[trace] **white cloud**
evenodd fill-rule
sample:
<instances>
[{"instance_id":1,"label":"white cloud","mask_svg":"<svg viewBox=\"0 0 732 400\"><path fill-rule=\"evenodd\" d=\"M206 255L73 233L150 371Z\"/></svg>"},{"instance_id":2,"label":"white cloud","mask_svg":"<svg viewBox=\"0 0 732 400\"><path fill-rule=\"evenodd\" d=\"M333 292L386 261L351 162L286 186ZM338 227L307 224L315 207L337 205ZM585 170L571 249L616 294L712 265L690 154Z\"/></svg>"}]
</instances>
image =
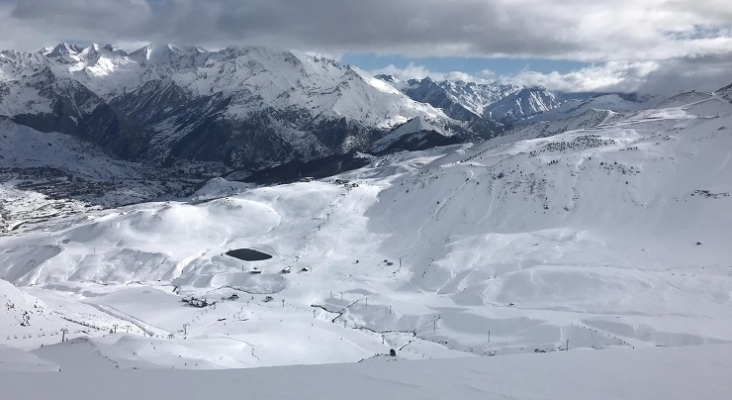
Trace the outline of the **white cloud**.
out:
<instances>
[{"instance_id":1,"label":"white cloud","mask_svg":"<svg viewBox=\"0 0 732 400\"><path fill-rule=\"evenodd\" d=\"M430 77L434 80L459 80L483 83L489 83L496 82L521 86L541 86L556 90L569 91L616 91L631 92L640 89L650 74L659 69L658 62L649 61L645 62L610 62L592 66L564 73L555 72L545 73L530 70L526 70L513 74L498 75L491 71L485 70L473 75L464 72L454 71L445 73L430 70L425 67L412 63L404 68L399 68L393 65L370 72L374 74L390 74L401 80Z\"/></svg>"},{"instance_id":2,"label":"white cloud","mask_svg":"<svg viewBox=\"0 0 732 400\"><path fill-rule=\"evenodd\" d=\"M567 91L624 92L637 92L651 94L669 94L682 90L691 90L712 91L732 82L729 68L732 63L732 56L709 56L704 58L686 57L655 61L612 61L564 73L553 72L549 73L542 73L531 71L522 71L516 74L500 76L499 81L526 86L542 86L553 89Z\"/></svg>"},{"instance_id":3,"label":"white cloud","mask_svg":"<svg viewBox=\"0 0 732 400\"><path fill-rule=\"evenodd\" d=\"M392 64L382 68L369 71L374 75L382 74L391 75L401 80L406 80L416 78L420 79L428 77L436 81L447 80L458 80L485 83L489 83L495 81L495 75L492 71L486 70L482 71L478 74L471 74L459 71L442 72L432 71L426 67L410 63L405 68L400 68Z\"/></svg>"},{"instance_id":4,"label":"white cloud","mask_svg":"<svg viewBox=\"0 0 732 400\"><path fill-rule=\"evenodd\" d=\"M360 52L401 54L411 56L544 57L603 62L625 60L640 61L728 54L732 51L732 8L727 0L450 0L379 0L357 1L312 0L304 1L270 0L154 0L0 0L0 38L12 47L37 48L65 39L73 39L120 42L159 41L217 47L234 44L249 43L329 53Z\"/></svg>"},{"instance_id":5,"label":"white cloud","mask_svg":"<svg viewBox=\"0 0 732 400\"><path fill-rule=\"evenodd\" d=\"M696 71L675 71L680 77L699 82L702 72L717 74L718 60L732 58L732 8L727 0L372 0L353 1L311 0L305 1L275 0L0 0L0 47L32 51L62 41L90 41L115 44L124 48L126 44L146 42L169 42L214 48L232 45L252 44L329 54L357 53L398 54L407 57L441 57L445 56L542 58L576 60L594 63L598 66L566 74L523 73L508 78L563 87L573 84L586 88L643 86L642 77L672 76L674 72L663 69L666 64L693 65ZM479 75L473 79L491 79Z\"/></svg>"},{"instance_id":6,"label":"white cloud","mask_svg":"<svg viewBox=\"0 0 732 400\"><path fill-rule=\"evenodd\" d=\"M444 73L430 70L422 65L410 64L404 68L399 68L393 65L370 72L374 74L390 74L401 80L430 77L435 80L459 80L486 83L496 82L528 87L541 86L554 90L569 91L612 92L638 92L652 94L670 94L680 90L695 90L712 91L730 83L732 78L729 74L732 57L709 57L705 59L693 58L683 58L660 61L613 61L590 66L564 73L554 72L545 73L527 70L512 74L497 75L491 71L485 70L473 75L457 71Z\"/></svg>"},{"instance_id":7,"label":"white cloud","mask_svg":"<svg viewBox=\"0 0 732 400\"><path fill-rule=\"evenodd\" d=\"M513 75L505 75L498 78L503 82L526 86L542 86L553 89L567 91L612 91L631 92L639 90L651 74L659 69L659 65L656 61L632 62L617 62L613 61L576 70L565 73L552 72L548 73L543 73L532 71L522 71Z\"/></svg>"}]
</instances>

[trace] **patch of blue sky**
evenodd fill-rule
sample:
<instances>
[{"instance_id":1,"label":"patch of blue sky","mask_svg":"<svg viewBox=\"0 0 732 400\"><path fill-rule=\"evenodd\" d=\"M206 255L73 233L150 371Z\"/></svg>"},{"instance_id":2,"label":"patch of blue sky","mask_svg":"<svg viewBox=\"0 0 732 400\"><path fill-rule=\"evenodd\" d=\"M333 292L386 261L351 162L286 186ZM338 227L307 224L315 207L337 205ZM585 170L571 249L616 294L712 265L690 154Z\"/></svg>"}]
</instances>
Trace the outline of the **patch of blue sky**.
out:
<instances>
[{"instance_id":1,"label":"patch of blue sky","mask_svg":"<svg viewBox=\"0 0 732 400\"><path fill-rule=\"evenodd\" d=\"M732 25L694 25L691 29L680 31L672 31L666 32L666 35L672 39L681 41L686 40L715 39L715 38L732 37Z\"/></svg>"},{"instance_id":2,"label":"patch of blue sky","mask_svg":"<svg viewBox=\"0 0 732 400\"><path fill-rule=\"evenodd\" d=\"M411 64L423 67L431 71L443 73L458 71L473 75L478 75L483 71L488 70L498 75L509 75L524 71L534 71L544 73L556 72L565 73L577 70L592 64L577 61L534 58L489 58L449 57L437 57L417 58L405 57L400 55L346 54L340 58L341 64L349 64L358 66L366 70L378 70L392 65L400 69L404 69Z\"/></svg>"}]
</instances>

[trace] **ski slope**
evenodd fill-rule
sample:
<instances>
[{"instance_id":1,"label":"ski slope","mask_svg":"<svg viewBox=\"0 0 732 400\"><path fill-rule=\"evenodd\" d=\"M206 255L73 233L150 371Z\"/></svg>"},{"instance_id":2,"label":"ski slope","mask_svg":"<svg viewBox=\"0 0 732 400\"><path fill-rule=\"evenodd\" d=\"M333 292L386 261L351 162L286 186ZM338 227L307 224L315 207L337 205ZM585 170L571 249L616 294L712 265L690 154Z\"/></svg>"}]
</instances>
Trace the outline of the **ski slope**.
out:
<instances>
[{"instance_id":1,"label":"ski slope","mask_svg":"<svg viewBox=\"0 0 732 400\"><path fill-rule=\"evenodd\" d=\"M15 296L29 296L25 310L38 301L50 315L31 315L31 325L0 329L0 344L34 351L36 355L66 369L77 347L88 357L118 368L206 369L349 362L384 358L394 348L398 359L469 357L598 349L638 351L643 348L732 343L732 271L730 241L732 178L732 103L712 94L687 93L654 102L649 109L619 112L578 127L572 119L528 125L491 141L383 156L367 167L338 176L350 183L323 180L257 188L215 179L188 202L156 202L82 213L18 228L0 239L0 278L17 285ZM250 248L272 255L268 261L246 262L224 255L228 250ZM189 295L217 303L201 310L181 301ZM58 335L39 337L43 332L69 330L74 341L61 344ZM29 335L34 339L12 339L16 333Z\"/></svg>"},{"instance_id":2,"label":"ski slope","mask_svg":"<svg viewBox=\"0 0 732 400\"><path fill-rule=\"evenodd\" d=\"M732 387L728 378L732 357L732 347L717 346L647 349L634 351L574 352L547 355L402 362L378 362L344 365L297 366L239 370L195 372L175 370L111 371L102 364L83 372L63 369L58 374L18 373L0 374L4 400L20 400L56 399L63 400L154 398L172 398L184 400L199 400L215 398L324 399L434 399L457 398L461 399L574 400L656 399L673 400L699 399L716 400L728 399Z\"/></svg>"}]
</instances>

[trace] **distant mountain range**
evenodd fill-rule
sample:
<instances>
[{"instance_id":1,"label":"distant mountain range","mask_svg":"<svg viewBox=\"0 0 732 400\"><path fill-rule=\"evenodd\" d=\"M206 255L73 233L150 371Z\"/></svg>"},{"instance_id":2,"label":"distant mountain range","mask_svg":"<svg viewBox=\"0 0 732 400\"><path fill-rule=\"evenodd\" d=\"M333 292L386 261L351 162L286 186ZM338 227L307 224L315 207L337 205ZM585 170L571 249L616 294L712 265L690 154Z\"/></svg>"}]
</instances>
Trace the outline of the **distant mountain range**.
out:
<instances>
[{"instance_id":1,"label":"distant mountain range","mask_svg":"<svg viewBox=\"0 0 732 400\"><path fill-rule=\"evenodd\" d=\"M380 153L403 149L424 149L432 146L492 137L514 124L569 103L597 97L592 93L560 93L538 87L526 88L510 85L444 81L439 83L428 78L401 82L389 76L373 76L355 66L343 66L330 59L293 52L251 47L208 51L201 48L151 44L129 54L110 45L81 47L66 43L34 53L0 51L0 118L43 132L59 132L79 137L104 149L108 154L124 160L152 162L158 165L172 166L189 161L215 162L233 169L258 170L293 161L307 161L355 151Z\"/></svg>"},{"instance_id":2,"label":"distant mountain range","mask_svg":"<svg viewBox=\"0 0 732 400\"><path fill-rule=\"evenodd\" d=\"M477 119L488 120L508 126L524 122L531 122L532 117L571 103L578 103L613 93L577 92L565 92L549 90L543 87L524 87L495 83L488 84L462 81L436 81L430 78L401 81L390 75L378 75L377 77L389 83L414 100L428 104L441 109L450 117L458 120L471 121ZM638 97L634 94L617 94L628 101L636 101Z\"/></svg>"}]
</instances>

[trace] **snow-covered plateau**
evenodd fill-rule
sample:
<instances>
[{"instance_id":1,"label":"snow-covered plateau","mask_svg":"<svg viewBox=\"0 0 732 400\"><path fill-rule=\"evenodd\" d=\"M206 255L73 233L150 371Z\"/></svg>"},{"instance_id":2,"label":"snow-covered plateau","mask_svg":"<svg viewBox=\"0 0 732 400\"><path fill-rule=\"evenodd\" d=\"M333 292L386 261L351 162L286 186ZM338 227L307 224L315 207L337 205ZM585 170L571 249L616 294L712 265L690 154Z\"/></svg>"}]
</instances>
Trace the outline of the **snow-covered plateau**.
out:
<instances>
[{"instance_id":1,"label":"snow-covered plateau","mask_svg":"<svg viewBox=\"0 0 732 400\"><path fill-rule=\"evenodd\" d=\"M155 189L143 185L106 196L128 196L122 207L46 197L16 179L0 183L3 225L0 252L0 372L0 389L1 399L172 398L218 398L246 395L256 398L323 398L722 399L731 394L732 292L732 105L727 94L688 93L635 105L612 95L553 109L554 118L538 118L491 140L370 157L368 166L332 177L263 187L217 177L176 200L136 203L140 191ZM7 121L0 127L11 139L25 133L35 144L31 150L18 140L15 163L66 170L72 163L89 181L117 178L125 183L145 174L144 166L91 151L78 161L62 158L79 144L60 134L43 134ZM245 261L225 253L245 248L272 256L260 261ZM183 369L224 369L279 366L248 371L190 372ZM51 161L31 160L35 149L54 150ZM353 365L293 366L361 362ZM0 149L3 163L11 156Z\"/></svg>"}]
</instances>

